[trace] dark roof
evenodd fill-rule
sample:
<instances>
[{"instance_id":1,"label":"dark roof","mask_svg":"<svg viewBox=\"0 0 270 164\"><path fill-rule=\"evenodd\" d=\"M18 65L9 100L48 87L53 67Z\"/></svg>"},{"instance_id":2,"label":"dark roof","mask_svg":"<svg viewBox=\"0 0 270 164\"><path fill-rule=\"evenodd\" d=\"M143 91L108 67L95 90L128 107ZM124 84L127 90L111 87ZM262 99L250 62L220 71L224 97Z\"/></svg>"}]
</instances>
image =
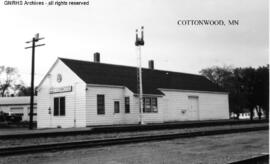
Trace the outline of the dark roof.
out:
<instances>
[{"instance_id":1,"label":"dark roof","mask_svg":"<svg viewBox=\"0 0 270 164\"><path fill-rule=\"evenodd\" d=\"M58 58L62 61L87 84L92 84L115 85L125 86L128 88L134 93L137 93L137 68L135 67L124 66L84 61L68 59L62 58ZM224 90L213 83L204 77L205 76L190 74L165 71L148 69L142 68L143 94L164 94L157 88L176 89L187 90L206 91L221 92L225 92Z\"/></svg>"}]
</instances>

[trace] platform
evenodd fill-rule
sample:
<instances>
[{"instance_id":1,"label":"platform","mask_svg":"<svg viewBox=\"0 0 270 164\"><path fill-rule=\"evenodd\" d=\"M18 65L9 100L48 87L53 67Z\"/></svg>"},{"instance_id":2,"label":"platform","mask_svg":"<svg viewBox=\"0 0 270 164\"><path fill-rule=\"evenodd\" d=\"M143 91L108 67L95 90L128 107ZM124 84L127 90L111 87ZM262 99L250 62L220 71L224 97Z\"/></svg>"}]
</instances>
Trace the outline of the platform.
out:
<instances>
[{"instance_id":1,"label":"platform","mask_svg":"<svg viewBox=\"0 0 270 164\"><path fill-rule=\"evenodd\" d=\"M114 125L94 126L82 128L56 128L38 129L30 130L26 128L22 128L0 129L0 139L7 138L15 138L26 137L24 138L31 137L43 137L50 136L69 135L88 134L93 133L91 134L102 133L121 132L142 131L153 130L168 129L191 128L196 127L215 126L228 125L245 124L258 123L262 123L269 122L266 120L252 120L254 121L246 120L209 120L205 121L190 121L172 122L164 123L146 124L142 125L136 124L129 125L131 124L125 125Z\"/></svg>"}]
</instances>

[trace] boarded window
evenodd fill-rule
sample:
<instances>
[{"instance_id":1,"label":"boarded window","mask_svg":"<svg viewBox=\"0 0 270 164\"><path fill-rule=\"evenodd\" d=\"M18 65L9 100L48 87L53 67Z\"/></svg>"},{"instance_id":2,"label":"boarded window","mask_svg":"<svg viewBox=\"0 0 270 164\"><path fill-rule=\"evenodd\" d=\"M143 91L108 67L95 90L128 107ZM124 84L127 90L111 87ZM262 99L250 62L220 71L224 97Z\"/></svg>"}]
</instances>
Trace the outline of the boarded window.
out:
<instances>
[{"instance_id":1,"label":"boarded window","mask_svg":"<svg viewBox=\"0 0 270 164\"><path fill-rule=\"evenodd\" d=\"M54 116L65 116L65 97L55 97L54 100Z\"/></svg>"},{"instance_id":2,"label":"boarded window","mask_svg":"<svg viewBox=\"0 0 270 164\"><path fill-rule=\"evenodd\" d=\"M114 101L114 113L120 113L120 105L119 101Z\"/></svg>"},{"instance_id":3,"label":"boarded window","mask_svg":"<svg viewBox=\"0 0 270 164\"><path fill-rule=\"evenodd\" d=\"M129 97L125 97L125 113L130 113L130 98Z\"/></svg>"},{"instance_id":4,"label":"boarded window","mask_svg":"<svg viewBox=\"0 0 270 164\"><path fill-rule=\"evenodd\" d=\"M105 96L103 95L97 95L97 114L105 114Z\"/></svg>"}]
</instances>

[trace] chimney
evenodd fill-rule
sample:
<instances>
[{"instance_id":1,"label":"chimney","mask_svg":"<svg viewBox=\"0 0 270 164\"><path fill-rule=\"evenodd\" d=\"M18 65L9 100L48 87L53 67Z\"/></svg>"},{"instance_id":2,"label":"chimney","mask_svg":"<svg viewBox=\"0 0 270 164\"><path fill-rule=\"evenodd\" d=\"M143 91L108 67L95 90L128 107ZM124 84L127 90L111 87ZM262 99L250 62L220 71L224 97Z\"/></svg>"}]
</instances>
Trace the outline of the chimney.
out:
<instances>
[{"instance_id":1,"label":"chimney","mask_svg":"<svg viewBox=\"0 0 270 164\"><path fill-rule=\"evenodd\" d=\"M149 69L152 69L153 71L154 67L154 60L149 60L148 65L149 65Z\"/></svg>"},{"instance_id":2,"label":"chimney","mask_svg":"<svg viewBox=\"0 0 270 164\"><path fill-rule=\"evenodd\" d=\"M99 52L95 52L94 55L94 62L96 63L100 63L100 53Z\"/></svg>"}]
</instances>

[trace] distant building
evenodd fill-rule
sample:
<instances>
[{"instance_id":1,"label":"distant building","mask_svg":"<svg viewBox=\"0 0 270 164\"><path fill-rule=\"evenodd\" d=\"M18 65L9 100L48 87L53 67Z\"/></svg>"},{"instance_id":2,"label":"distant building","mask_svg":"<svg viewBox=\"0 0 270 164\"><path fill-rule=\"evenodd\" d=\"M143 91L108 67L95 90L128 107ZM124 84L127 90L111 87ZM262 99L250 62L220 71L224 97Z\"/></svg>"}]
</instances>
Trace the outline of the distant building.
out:
<instances>
[{"instance_id":1,"label":"distant building","mask_svg":"<svg viewBox=\"0 0 270 164\"><path fill-rule=\"evenodd\" d=\"M18 115L22 116L22 121L29 121L30 105L30 96L23 96L21 97L0 97L0 111L2 111L6 113L9 113L9 115ZM34 98L34 115L33 120L36 121L37 110L36 109L37 104L36 103L36 95Z\"/></svg>"},{"instance_id":2,"label":"distant building","mask_svg":"<svg viewBox=\"0 0 270 164\"><path fill-rule=\"evenodd\" d=\"M200 75L163 71L154 69L154 64L152 60L149 68L142 69L143 97L143 111L142 115L140 114L137 87L137 68L125 66L100 63L98 59L93 62L58 58L39 85L38 87L37 106L37 128L58 127L82 127L96 125L129 124L138 124L141 118L144 123L158 123L174 121L194 120L229 119L228 93L204 77ZM99 57L94 58L99 59Z\"/></svg>"},{"instance_id":3,"label":"distant building","mask_svg":"<svg viewBox=\"0 0 270 164\"><path fill-rule=\"evenodd\" d=\"M244 109L243 112L239 113L239 119L250 119L250 111L248 109ZM258 114L255 108L253 110L253 118L255 119L259 118L258 115ZM230 117L232 118L236 118L237 116L237 114L233 112L232 112ZM265 118L265 115L263 110L261 110L261 118Z\"/></svg>"}]
</instances>

